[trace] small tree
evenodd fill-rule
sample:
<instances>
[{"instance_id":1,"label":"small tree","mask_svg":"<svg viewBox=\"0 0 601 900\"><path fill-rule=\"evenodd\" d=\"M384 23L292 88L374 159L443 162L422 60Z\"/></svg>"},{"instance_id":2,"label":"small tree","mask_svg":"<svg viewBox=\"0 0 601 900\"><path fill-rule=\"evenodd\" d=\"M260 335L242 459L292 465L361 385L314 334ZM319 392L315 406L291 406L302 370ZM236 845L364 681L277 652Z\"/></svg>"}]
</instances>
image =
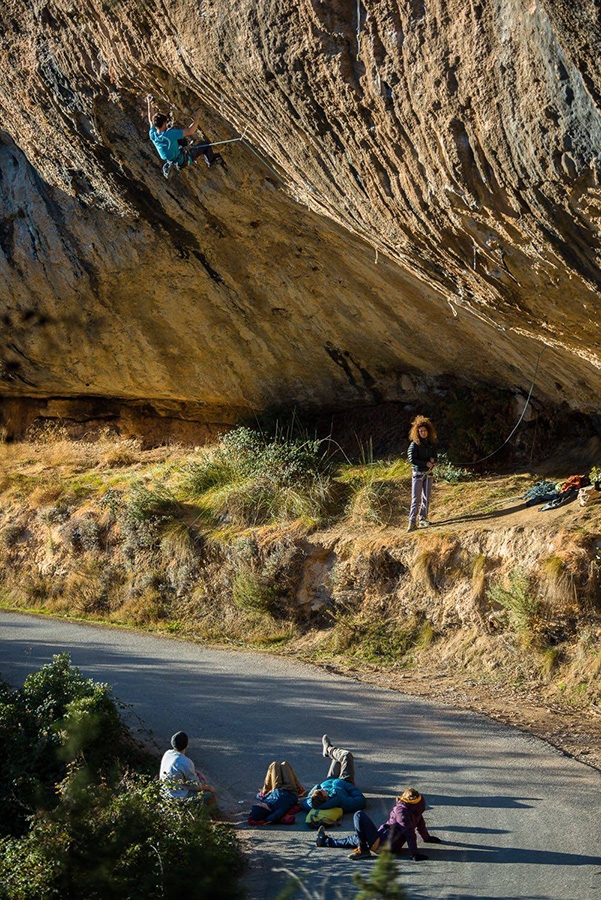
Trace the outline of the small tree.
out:
<instances>
[{"instance_id":1,"label":"small tree","mask_svg":"<svg viewBox=\"0 0 601 900\"><path fill-rule=\"evenodd\" d=\"M353 875L354 882L360 889L353 900L407 900L407 895L404 887L398 883L398 872L395 859L388 849L384 848L378 857L370 876L367 880L360 872Z\"/></svg>"}]
</instances>

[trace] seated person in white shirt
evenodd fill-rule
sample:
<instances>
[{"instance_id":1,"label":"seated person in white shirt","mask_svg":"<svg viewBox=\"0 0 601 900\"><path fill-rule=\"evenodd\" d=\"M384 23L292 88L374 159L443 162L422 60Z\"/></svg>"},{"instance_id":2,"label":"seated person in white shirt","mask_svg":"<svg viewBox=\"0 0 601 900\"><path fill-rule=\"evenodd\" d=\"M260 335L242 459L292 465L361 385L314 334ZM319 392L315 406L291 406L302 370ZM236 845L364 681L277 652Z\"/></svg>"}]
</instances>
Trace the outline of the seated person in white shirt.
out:
<instances>
[{"instance_id":1,"label":"seated person in white shirt","mask_svg":"<svg viewBox=\"0 0 601 900\"><path fill-rule=\"evenodd\" d=\"M160 779L164 784L164 788L168 796L174 799L191 800L199 800L212 803L216 802L216 793L214 788L207 784L203 774L197 771L193 763L186 755L186 750L189 741L186 733L179 731L171 737L171 749L166 751L162 758L160 768Z\"/></svg>"}]
</instances>

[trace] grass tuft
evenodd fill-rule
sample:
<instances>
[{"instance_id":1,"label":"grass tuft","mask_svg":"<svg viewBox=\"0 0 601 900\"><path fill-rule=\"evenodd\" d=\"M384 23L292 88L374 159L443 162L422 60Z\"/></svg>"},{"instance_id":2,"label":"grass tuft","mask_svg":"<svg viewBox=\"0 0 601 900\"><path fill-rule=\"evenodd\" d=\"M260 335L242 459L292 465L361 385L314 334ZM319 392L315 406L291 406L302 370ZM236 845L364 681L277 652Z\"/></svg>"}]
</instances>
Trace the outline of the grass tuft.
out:
<instances>
[{"instance_id":1,"label":"grass tuft","mask_svg":"<svg viewBox=\"0 0 601 900\"><path fill-rule=\"evenodd\" d=\"M405 498L411 477L411 467L405 459L386 462L370 462L357 466L345 465L336 479L341 484L346 486L351 493L347 503L346 513L350 521L357 524L373 524L381 526L396 523L407 514L408 506Z\"/></svg>"},{"instance_id":2,"label":"grass tuft","mask_svg":"<svg viewBox=\"0 0 601 900\"><path fill-rule=\"evenodd\" d=\"M186 465L179 487L180 495L198 503L199 507L222 523L253 527L272 523L304 519L311 524L321 522L332 510L335 492L331 476L331 455L320 441L297 442L278 436L271 439L262 433L248 428L237 428L221 438L217 446L203 453L200 459Z\"/></svg>"}]
</instances>

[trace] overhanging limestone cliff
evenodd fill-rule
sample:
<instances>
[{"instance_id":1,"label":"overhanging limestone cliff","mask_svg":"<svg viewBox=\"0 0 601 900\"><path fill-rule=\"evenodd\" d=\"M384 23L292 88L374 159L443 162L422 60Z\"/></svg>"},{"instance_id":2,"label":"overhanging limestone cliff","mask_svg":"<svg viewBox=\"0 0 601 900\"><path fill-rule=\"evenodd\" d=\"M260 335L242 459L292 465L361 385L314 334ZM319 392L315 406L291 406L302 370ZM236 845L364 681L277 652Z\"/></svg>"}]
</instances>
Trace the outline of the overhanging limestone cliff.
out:
<instances>
[{"instance_id":1,"label":"overhanging limestone cliff","mask_svg":"<svg viewBox=\"0 0 601 900\"><path fill-rule=\"evenodd\" d=\"M570 4L567 0L386 0L355 3L313 0L85 1L75 6L66 0L11 0L2 7L0 192L1 395L16 398L103 398L150 403L210 422L224 422L274 404L331 407L401 398L413 381L448 373L519 389L527 388L540 348L547 345L536 382L539 398L595 410L600 381L599 316L601 189L601 91L599 14L595 3ZM200 102L205 133L222 141L246 133L249 143L227 147L227 173L199 168L166 183L146 134L143 97L149 90L182 121Z\"/></svg>"}]
</instances>

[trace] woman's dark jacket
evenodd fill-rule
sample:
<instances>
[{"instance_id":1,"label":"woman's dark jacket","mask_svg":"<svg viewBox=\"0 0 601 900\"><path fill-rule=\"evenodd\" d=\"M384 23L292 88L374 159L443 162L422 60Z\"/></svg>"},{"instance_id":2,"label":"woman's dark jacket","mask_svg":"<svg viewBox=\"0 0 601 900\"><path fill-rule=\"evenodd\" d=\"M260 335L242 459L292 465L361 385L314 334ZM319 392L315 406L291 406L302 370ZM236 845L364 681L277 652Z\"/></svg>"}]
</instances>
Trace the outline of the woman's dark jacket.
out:
<instances>
[{"instance_id":1,"label":"woman's dark jacket","mask_svg":"<svg viewBox=\"0 0 601 900\"><path fill-rule=\"evenodd\" d=\"M428 465L431 458L437 460L437 453L432 443L428 440L423 441L421 440L411 442L408 449L408 457L410 462L414 469L421 473L429 472Z\"/></svg>"}]
</instances>

